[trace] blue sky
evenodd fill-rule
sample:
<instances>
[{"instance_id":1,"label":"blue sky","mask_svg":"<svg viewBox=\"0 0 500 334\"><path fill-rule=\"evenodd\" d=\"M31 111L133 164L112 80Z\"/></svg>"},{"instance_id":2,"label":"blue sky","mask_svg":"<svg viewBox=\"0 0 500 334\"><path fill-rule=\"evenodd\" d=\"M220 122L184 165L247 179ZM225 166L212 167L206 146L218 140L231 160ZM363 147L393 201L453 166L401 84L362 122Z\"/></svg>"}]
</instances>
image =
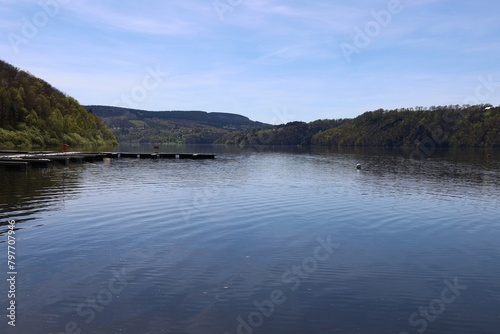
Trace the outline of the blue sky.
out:
<instances>
[{"instance_id":1,"label":"blue sky","mask_svg":"<svg viewBox=\"0 0 500 334\"><path fill-rule=\"evenodd\" d=\"M47 81L84 104L118 105L149 110L199 110L238 113L255 120L276 124L296 120L308 121L327 118L350 118L374 109L473 103L500 104L500 2L492 0L475 1L427 0L337 0L187 0L183 1L73 0L0 0L0 58Z\"/></svg>"}]
</instances>

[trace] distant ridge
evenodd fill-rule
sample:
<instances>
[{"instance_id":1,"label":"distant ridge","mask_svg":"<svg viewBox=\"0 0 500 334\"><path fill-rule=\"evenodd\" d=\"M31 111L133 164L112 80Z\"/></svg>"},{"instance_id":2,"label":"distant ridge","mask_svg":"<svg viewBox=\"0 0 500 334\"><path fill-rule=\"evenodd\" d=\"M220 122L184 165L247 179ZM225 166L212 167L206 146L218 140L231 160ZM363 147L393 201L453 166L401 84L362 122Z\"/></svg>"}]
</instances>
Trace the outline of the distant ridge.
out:
<instances>
[{"instance_id":1,"label":"distant ridge","mask_svg":"<svg viewBox=\"0 0 500 334\"><path fill-rule=\"evenodd\" d=\"M150 111L118 107L97 105L90 105L85 108L103 120L113 131L119 142L170 143L203 144L210 144L220 138L233 132L247 130L268 128L272 125L250 120L248 117L231 113L196 111Z\"/></svg>"},{"instance_id":2,"label":"distant ridge","mask_svg":"<svg viewBox=\"0 0 500 334\"><path fill-rule=\"evenodd\" d=\"M496 148L500 147L500 107L495 107L489 104L461 106L457 105L393 109L389 110L380 109L366 112L353 119L319 120L308 123L297 121L275 126L253 121L244 116L227 113L209 113L202 111L166 111L156 112L114 107L98 106L87 106L88 109L103 119L108 126L112 127L115 135L120 142L168 142L192 144L219 144L244 146L255 145L347 146L366 147L424 147L430 143L435 147L445 148L452 147L487 147Z\"/></svg>"},{"instance_id":3,"label":"distant ridge","mask_svg":"<svg viewBox=\"0 0 500 334\"><path fill-rule=\"evenodd\" d=\"M500 107L494 107L489 104L469 106L471 105L460 106L457 105L409 108L390 110L379 109L367 112L353 119L325 120L318 120L310 123L300 122L291 122L287 124L257 131L244 131L228 135L216 141L217 144L223 144L244 146L255 145L291 145L343 147L417 147L425 151L435 148L465 147L500 148Z\"/></svg>"}]
</instances>

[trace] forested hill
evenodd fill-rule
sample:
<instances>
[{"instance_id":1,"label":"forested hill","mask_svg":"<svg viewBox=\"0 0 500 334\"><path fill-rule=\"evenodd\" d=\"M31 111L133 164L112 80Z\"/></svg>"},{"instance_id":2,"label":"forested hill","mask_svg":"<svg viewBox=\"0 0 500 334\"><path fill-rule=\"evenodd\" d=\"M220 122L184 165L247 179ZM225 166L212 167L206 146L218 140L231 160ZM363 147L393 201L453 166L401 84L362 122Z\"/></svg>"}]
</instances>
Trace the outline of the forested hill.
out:
<instances>
[{"instance_id":1,"label":"forested hill","mask_svg":"<svg viewBox=\"0 0 500 334\"><path fill-rule=\"evenodd\" d=\"M111 132L99 117L90 113L74 99L67 96L44 81L7 63L0 60L0 147L4 148L13 147L40 147L58 145L64 143L74 146L116 145L116 140Z\"/></svg>"},{"instance_id":2,"label":"forested hill","mask_svg":"<svg viewBox=\"0 0 500 334\"><path fill-rule=\"evenodd\" d=\"M119 142L169 143L203 144L210 144L226 135L243 130L272 127L267 124L253 121L244 116L230 113L195 111L148 111L108 106L85 106L90 111L100 117L112 129Z\"/></svg>"},{"instance_id":3,"label":"forested hill","mask_svg":"<svg viewBox=\"0 0 500 334\"><path fill-rule=\"evenodd\" d=\"M270 129L247 131L229 135L219 139L217 143L245 146L250 145L306 145L329 146L367 146L390 147L413 147L431 142L437 147L500 147L500 107L495 108L490 105L462 106L455 105L426 108L416 108L392 110L385 110L381 109L365 113L353 119L329 120L319 120L311 123L293 122Z\"/></svg>"}]
</instances>

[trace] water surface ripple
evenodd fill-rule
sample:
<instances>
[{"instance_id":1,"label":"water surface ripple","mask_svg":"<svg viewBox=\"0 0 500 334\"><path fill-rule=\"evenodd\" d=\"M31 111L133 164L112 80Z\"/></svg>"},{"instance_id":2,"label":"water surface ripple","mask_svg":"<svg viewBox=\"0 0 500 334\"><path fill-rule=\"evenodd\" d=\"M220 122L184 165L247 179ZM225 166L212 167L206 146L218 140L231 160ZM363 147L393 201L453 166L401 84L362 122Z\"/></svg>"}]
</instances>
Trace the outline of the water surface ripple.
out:
<instances>
[{"instance_id":1,"label":"water surface ripple","mask_svg":"<svg viewBox=\"0 0 500 334\"><path fill-rule=\"evenodd\" d=\"M25 173L0 172L0 249L6 249L6 221L17 220L18 314L16 329L8 328L4 317L0 325L3 333L61 333L73 325L84 333L388 333L496 333L500 322L500 266L500 202L500 158L464 160L446 156L417 161L393 154L262 151L258 152L225 152L212 161L148 160L124 159L101 163L31 170ZM1 284L0 295L7 296L6 286ZM362 162L363 169L357 172L355 165ZM3 310L7 307L4 297L0 303Z\"/></svg>"}]
</instances>

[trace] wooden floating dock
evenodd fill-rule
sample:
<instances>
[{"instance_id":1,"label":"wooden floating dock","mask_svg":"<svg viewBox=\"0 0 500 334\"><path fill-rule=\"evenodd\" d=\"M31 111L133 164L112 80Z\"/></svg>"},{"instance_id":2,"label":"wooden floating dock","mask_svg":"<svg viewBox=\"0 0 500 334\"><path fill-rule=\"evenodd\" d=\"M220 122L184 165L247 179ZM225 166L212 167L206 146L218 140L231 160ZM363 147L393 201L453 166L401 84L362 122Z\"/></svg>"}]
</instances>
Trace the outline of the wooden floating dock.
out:
<instances>
[{"instance_id":1,"label":"wooden floating dock","mask_svg":"<svg viewBox=\"0 0 500 334\"><path fill-rule=\"evenodd\" d=\"M28 166L41 168L45 168L54 163L58 163L63 165L67 165L71 163L82 163L87 162L92 163L102 161L106 158L111 159L131 158L135 159L187 159L198 160L215 159L216 154L194 153L146 153L124 152L100 152L96 153L88 152L52 152L48 151L42 152L16 151L0 151L0 166L7 170L12 170L25 171Z\"/></svg>"}]
</instances>

